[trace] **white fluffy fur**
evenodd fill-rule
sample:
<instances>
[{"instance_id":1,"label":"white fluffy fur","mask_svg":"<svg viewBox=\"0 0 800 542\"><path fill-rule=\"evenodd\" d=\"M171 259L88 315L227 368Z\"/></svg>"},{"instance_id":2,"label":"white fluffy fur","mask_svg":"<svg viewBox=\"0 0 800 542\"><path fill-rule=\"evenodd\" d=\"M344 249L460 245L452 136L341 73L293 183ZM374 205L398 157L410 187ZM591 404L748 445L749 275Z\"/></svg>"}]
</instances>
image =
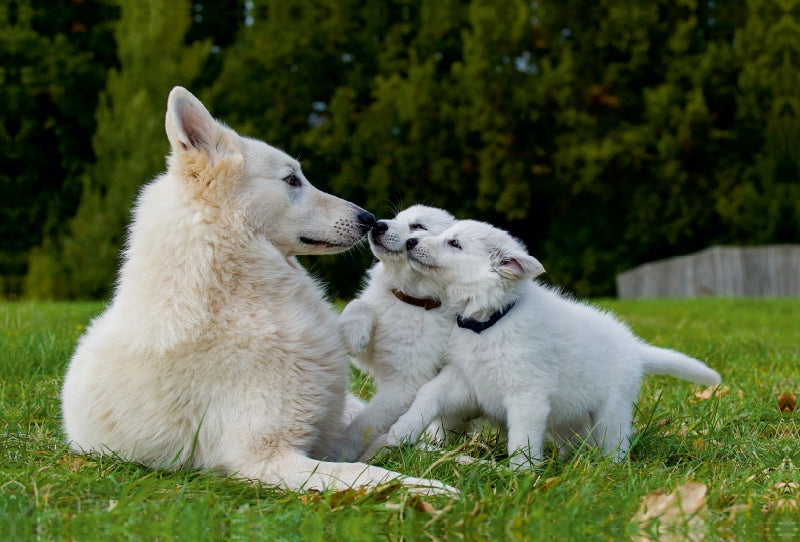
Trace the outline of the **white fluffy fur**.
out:
<instances>
[{"instance_id":1,"label":"white fluffy fur","mask_svg":"<svg viewBox=\"0 0 800 542\"><path fill-rule=\"evenodd\" d=\"M319 191L305 179L297 161L265 143L242 137L213 119L199 101L186 90L176 86L169 95L165 126L172 148L167 171L144 187L138 198L113 301L83 335L68 367L62 394L64 427L75 452L111 453L148 466L165 468L198 467L228 473L295 490L370 486L401 477L396 473L363 464L320 461L332 454L335 439L359 405L346 397L348 360L338 334L336 316L324 299L322 288L300 267L294 255L342 252L359 240L375 218L355 205ZM403 478L405 483L439 490L448 489L437 481Z\"/></svg>"},{"instance_id":2,"label":"white fluffy fur","mask_svg":"<svg viewBox=\"0 0 800 542\"><path fill-rule=\"evenodd\" d=\"M461 221L440 235L411 241L408 252L413 267L437 283L443 300L464 316L486 322L494 312L516 300L515 306L493 326L478 334L468 329L455 328L447 350L448 362L439 375L420 389L412 406L391 428L387 439L390 445L416 440L426 425L440 415L483 415L507 429L510 464L515 467L526 467L537 462L548 434L558 440L589 439L619 459L627 455L632 431L632 408L644 373L668 374L708 385L720 383L720 375L699 361L674 351L646 345L612 315L568 299L530 279L544 270L522 245L505 232L482 222Z\"/></svg>"},{"instance_id":3,"label":"white fluffy fur","mask_svg":"<svg viewBox=\"0 0 800 542\"><path fill-rule=\"evenodd\" d=\"M368 272L368 282L358 298L349 303L340 317L340 329L345 345L359 367L373 377L378 389L365 409L358 413L346 429L340 453L345 460L356 460L374 438L384 434L411 405L418 389L436 375L443 364L443 354L450 334L455 324L454 316L440 307L427 310L400 300L392 292L393 288L416 298L431 298L433 289L426 277L410 267L406 252L406 242L408 237L439 234L455 223L455 219L443 210L419 205L415 205L397 214L393 220L380 220L369 234L370 247L378 261Z\"/></svg>"}]
</instances>

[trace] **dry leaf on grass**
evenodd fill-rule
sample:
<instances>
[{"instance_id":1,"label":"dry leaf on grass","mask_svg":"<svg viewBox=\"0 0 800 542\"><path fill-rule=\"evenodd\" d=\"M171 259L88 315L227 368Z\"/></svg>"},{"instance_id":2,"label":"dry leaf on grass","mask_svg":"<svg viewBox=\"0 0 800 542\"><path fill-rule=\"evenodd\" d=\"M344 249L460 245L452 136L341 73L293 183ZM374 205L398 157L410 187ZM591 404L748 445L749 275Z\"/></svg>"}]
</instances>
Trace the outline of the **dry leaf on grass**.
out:
<instances>
[{"instance_id":1,"label":"dry leaf on grass","mask_svg":"<svg viewBox=\"0 0 800 542\"><path fill-rule=\"evenodd\" d=\"M68 469L73 472L77 472L86 467L90 467L96 465L95 461L88 460L81 456L67 454L61 459L57 461L59 465Z\"/></svg>"},{"instance_id":2,"label":"dry leaf on grass","mask_svg":"<svg viewBox=\"0 0 800 542\"><path fill-rule=\"evenodd\" d=\"M322 496L319 491L315 490L310 490L300 496L300 500L303 505L307 505L315 503L321 500Z\"/></svg>"},{"instance_id":3,"label":"dry leaf on grass","mask_svg":"<svg viewBox=\"0 0 800 542\"><path fill-rule=\"evenodd\" d=\"M328 503L331 509L350 506L358 502L364 498L368 498L370 502L382 502L387 500L403 485L398 482L392 482L373 488L361 487L344 489L330 494L328 497ZM301 502L306 505L318 502L325 499L325 494L311 489L300 497Z\"/></svg>"},{"instance_id":4,"label":"dry leaf on grass","mask_svg":"<svg viewBox=\"0 0 800 542\"><path fill-rule=\"evenodd\" d=\"M661 541L686 540L697 541L704 538L704 521L702 514L705 505L706 485L698 482L689 482L678 487L674 492L668 494L662 489L652 492L645 496L639 511L632 520L639 524L639 540L650 540L652 531L651 526L654 521L658 521L657 534L657 539ZM685 528L681 528L681 524L685 524Z\"/></svg>"},{"instance_id":5,"label":"dry leaf on grass","mask_svg":"<svg viewBox=\"0 0 800 542\"><path fill-rule=\"evenodd\" d=\"M786 391L781 394L777 397L778 405L778 410L781 412L794 412L796 405L796 396L792 392Z\"/></svg>"},{"instance_id":6,"label":"dry leaf on grass","mask_svg":"<svg viewBox=\"0 0 800 542\"><path fill-rule=\"evenodd\" d=\"M394 510L401 510L405 508L410 508L418 512L426 513L434 517L438 517L443 511L438 510L431 504L416 495L412 495L405 501L400 503L388 502L384 505L387 509Z\"/></svg>"},{"instance_id":7,"label":"dry leaf on grass","mask_svg":"<svg viewBox=\"0 0 800 542\"><path fill-rule=\"evenodd\" d=\"M712 385L705 389L694 394L695 398L699 400L708 400L714 397L722 397L726 395L731 391L729 386Z\"/></svg>"}]
</instances>

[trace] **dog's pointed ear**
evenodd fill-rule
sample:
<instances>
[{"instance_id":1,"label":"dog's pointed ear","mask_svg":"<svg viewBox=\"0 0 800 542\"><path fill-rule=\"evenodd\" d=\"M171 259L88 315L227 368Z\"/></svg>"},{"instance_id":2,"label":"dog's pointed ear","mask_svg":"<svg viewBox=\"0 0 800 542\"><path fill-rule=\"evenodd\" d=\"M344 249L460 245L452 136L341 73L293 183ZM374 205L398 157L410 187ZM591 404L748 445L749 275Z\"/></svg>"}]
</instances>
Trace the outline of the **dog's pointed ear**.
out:
<instances>
[{"instance_id":1,"label":"dog's pointed ear","mask_svg":"<svg viewBox=\"0 0 800 542\"><path fill-rule=\"evenodd\" d=\"M179 86L175 86L169 94L165 124L166 132L174 152L186 152L194 149L202 152L210 156L214 154L218 133L221 127L197 98L187 90Z\"/></svg>"},{"instance_id":2,"label":"dog's pointed ear","mask_svg":"<svg viewBox=\"0 0 800 542\"><path fill-rule=\"evenodd\" d=\"M513 250L497 250L493 256L496 270L503 277L510 280L519 280L537 277L546 271L543 266L535 257L531 256L521 249Z\"/></svg>"}]
</instances>

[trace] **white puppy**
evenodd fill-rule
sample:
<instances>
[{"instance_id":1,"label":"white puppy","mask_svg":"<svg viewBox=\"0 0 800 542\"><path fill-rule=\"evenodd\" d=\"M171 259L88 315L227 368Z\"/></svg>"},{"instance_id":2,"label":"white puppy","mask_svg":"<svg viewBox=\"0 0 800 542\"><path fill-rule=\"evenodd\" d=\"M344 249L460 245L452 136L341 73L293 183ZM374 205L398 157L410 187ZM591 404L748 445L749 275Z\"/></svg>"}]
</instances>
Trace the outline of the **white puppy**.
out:
<instances>
[{"instance_id":1,"label":"white puppy","mask_svg":"<svg viewBox=\"0 0 800 542\"><path fill-rule=\"evenodd\" d=\"M319 460L333 455L334 443L343 428L349 365L337 328L336 315L324 298L322 288L300 267L295 255L341 252L356 243L374 223L374 216L353 204L317 190L305 178L297 161L263 142L241 136L213 119L201 103L186 90L176 86L169 95L165 128L172 148L167 171L145 186L138 198L112 305L87 328L69 364L62 392L63 420L67 437L76 452L112 453L148 466L174 469L184 467L211 469L295 490L373 486L395 478L436 491L449 489L440 482L402 477L397 473L359 463L335 463Z\"/></svg>"},{"instance_id":2,"label":"white puppy","mask_svg":"<svg viewBox=\"0 0 800 542\"><path fill-rule=\"evenodd\" d=\"M455 322L454 315L442 311L439 299L430 296L430 280L410 267L406 251L406 242L412 235L421 236L441 233L457 221L448 213L438 208L415 205L397 214L393 220L379 220L368 235L371 250L379 261L368 271L368 282L358 298L347 305L339 320L340 330L348 352L353 356L358 367L370 374L375 380L377 391L371 400L346 428L340 452L344 461L356 460L374 438L384 434L411 405L418 389L437 374L443 363L442 356Z\"/></svg>"},{"instance_id":3,"label":"white puppy","mask_svg":"<svg viewBox=\"0 0 800 542\"><path fill-rule=\"evenodd\" d=\"M387 439L390 445L416 440L426 425L440 415L482 414L507 429L510 464L517 468L537 463L547 434L567 439L572 435L587 438L618 459L627 455L632 431L632 408L644 373L666 374L708 385L720 383L720 375L700 362L683 354L644 343L612 315L568 299L530 279L545 271L539 261L528 255L523 245L507 233L482 222L461 221L439 236L409 239L407 246L412 267L436 282L443 301L458 311L458 327L451 336L447 352L448 363L439 375L420 389L412 406L391 428Z\"/></svg>"}]
</instances>

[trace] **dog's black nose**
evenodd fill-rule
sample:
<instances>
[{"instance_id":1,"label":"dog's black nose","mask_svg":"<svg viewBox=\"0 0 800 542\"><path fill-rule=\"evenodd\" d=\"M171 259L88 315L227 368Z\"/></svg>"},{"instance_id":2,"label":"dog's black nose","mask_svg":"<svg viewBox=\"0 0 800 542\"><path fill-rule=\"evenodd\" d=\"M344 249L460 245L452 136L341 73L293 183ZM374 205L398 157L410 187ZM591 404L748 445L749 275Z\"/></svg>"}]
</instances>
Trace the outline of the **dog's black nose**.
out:
<instances>
[{"instance_id":1,"label":"dog's black nose","mask_svg":"<svg viewBox=\"0 0 800 542\"><path fill-rule=\"evenodd\" d=\"M409 238L406 242L406 248L409 250L413 249L418 243L418 239L416 238Z\"/></svg>"},{"instance_id":2,"label":"dog's black nose","mask_svg":"<svg viewBox=\"0 0 800 542\"><path fill-rule=\"evenodd\" d=\"M367 232L375 225L376 220L374 215L366 211L361 211L357 216L358 225L363 234Z\"/></svg>"},{"instance_id":3,"label":"dog's black nose","mask_svg":"<svg viewBox=\"0 0 800 542\"><path fill-rule=\"evenodd\" d=\"M373 234L380 234L384 233L388 230L389 226L388 225L385 221L381 220L376 222L372 229L373 230Z\"/></svg>"}]
</instances>

